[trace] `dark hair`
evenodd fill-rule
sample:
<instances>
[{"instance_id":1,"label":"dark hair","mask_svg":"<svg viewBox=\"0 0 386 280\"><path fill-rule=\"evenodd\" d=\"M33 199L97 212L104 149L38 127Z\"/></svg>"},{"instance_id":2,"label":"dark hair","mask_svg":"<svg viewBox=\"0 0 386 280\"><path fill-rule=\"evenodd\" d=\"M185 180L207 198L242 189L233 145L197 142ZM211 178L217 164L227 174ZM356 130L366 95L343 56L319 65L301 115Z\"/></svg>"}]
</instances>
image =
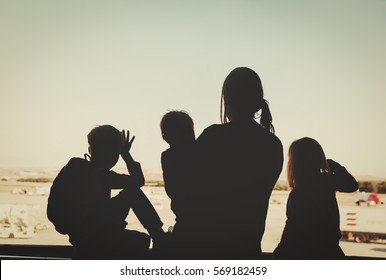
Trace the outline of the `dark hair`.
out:
<instances>
[{"instance_id":1,"label":"dark hair","mask_svg":"<svg viewBox=\"0 0 386 280\"><path fill-rule=\"evenodd\" d=\"M331 172L326 159L324 152L321 146L317 141L309 137L305 137L300 139L293 142L289 148L288 156L287 173L288 182L291 188L295 188L299 183L315 175L322 173Z\"/></svg>"},{"instance_id":2,"label":"dark hair","mask_svg":"<svg viewBox=\"0 0 386 280\"><path fill-rule=\"evenodd\" d=\"M190 139L195 140L194 128L194 124L192 119L187 112L183 111L173 110L175 111L170 111L165 114L162 118L160 124L161 131L163 139L169 144L177 141L186 139Z\"/></svg>"},{"instance_id":3,"label":"dark hair","mask_svg":"<svg viewBox=\"0 0 386 280\"><path fill-rule=\"evenodd\" d=\"M91 148L93 155L102 156L106 156L112 153L113 154L120 153L123 143L123 136L121 132L113 126L109 125L102 125L96 127L90 131L87 137L89 145Z\"/></svg>"},{"instance_id":4,"label":"dark hair","mask_svg":"<svg viewBox=\"0 0 386 280\"><path fill-rule=\"evenodd\" d=\"M223 84L221 99L221 117L222 123L228 123L227 112L227 107L230 106L235 110L248 117L254 118L258 117L257 113L261 110L260 120L260 124L265 128L274 134L274 128L272 122L272 116L267 101L263 98L264 96L261 80L257 73L251 69L246 67L234 68L226 78Z\"/></svg>"}]
</instances>

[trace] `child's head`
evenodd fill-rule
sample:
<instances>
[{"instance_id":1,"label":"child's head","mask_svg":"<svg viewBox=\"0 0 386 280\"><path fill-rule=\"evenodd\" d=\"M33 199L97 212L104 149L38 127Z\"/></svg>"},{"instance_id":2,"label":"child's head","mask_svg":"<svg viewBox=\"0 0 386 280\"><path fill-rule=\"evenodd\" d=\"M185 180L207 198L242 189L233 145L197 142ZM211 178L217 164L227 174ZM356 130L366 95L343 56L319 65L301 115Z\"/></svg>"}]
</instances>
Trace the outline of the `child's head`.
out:
<instances>
[{"instance_id":1,"label":"child's head","mask_svg":"<svg viewBox=\"0 0 386 280\"><path fill-rule=\"evenodd\" d=\"M123 136L121 132L113 126L109 125L102 125L96 127L90 131L88 135L89 151L91 155L93 162L99 167L109 170L116 164L119 158L121 151L123 143Z\"/></svg>"},{"instance_id":2,"label":"child's head","mask_svg":"<svg viewBox=\"0 0 386 280\"><path fill-rule=\"evenodd\" d=\"M161 120L160 125L162 136L165 141L172 147L180 144L190 142L195 140L194 126L193 121L189 114L184 111L170 111L164 115Z\"/></svg>"},{"instance_id":3,"label":"child's head","mask_svg":"<svg viewBox=\"0 0 386 280\"><path fill-rule=\"evenodd\" d=\"M295 141L290 145L288 156L287 175L289 184L291 188L295 188L297 184L303 181L313 177L321 173L328 172L330 171L326 159L324 152L320 144L315 140L311 138L305 137Z\"/></svg>"}]
</instances>

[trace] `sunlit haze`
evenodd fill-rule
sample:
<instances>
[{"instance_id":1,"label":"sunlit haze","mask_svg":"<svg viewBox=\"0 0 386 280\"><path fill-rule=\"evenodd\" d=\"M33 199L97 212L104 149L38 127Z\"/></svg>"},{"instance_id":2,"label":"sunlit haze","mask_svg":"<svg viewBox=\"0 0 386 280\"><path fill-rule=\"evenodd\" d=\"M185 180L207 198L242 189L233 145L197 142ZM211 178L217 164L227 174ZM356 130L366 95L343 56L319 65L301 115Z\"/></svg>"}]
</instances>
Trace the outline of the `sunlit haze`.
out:
<instances>
[{"instance_id":1,"label":"sunlit haze","mask_svg":"<svg viewBox=\"0 0 386 280\"><path fill-rule=\"evenodd\" d=\"M277 135L283 143L285 155L292 141L305 136L313 137L321 143L327 156L347 167L355 176L373 176L386 178L386 80L386 0L299 1L276 0L258 1L41 1L0 1L0 167L61 167L73 156L82 157L87 150L87 134L95 125L110 124L120 129L128 129L136 138L131 151L135 159L141 162L144 169L160 169L160 154L169 147L161 138L159 124L162 115L170 109L187 110L194 120L197 137L209 125L220 122L220 96L222 84L228 73L235 67L246 66L255 70L261 77L266 98L269 102Z\"/></svg>"}]
</instances>

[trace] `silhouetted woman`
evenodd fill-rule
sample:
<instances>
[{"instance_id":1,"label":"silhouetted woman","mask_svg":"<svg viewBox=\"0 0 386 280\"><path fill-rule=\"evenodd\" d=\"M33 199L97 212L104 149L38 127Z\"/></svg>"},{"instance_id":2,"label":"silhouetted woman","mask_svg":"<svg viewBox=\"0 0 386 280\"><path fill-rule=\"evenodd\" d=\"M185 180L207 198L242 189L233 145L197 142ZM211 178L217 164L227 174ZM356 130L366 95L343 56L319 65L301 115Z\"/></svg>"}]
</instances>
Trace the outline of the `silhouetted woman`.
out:
<instances>
[{"instance_id":1,"label":"silhouetted woman","mask_svg":"<svg viewBox=\"0 0 386 280\"><path fill-rule=\"evenodd\" d=\"M283 151L281 142L274 134L271 114L267 102L263 97L263 90L260 78L254 71L248 68L243 67L234 69L225 79L222 90L221 105L222 125L213 125L205 129L196 142L198 163L195 171L195 184L192 190L192 197L197 197L191 207L194 211L191 223L193 238L187 241L195 252L201 258L232 259L259 258L261 251L261 241L264 231L269 199L270 195L282 169L283 161ZM260 123L256 122L256 117L260 117Z\"/></svg>"},{"instance_id":2,"label":"silhouetted woman","mask_svg":"<svg viewBox=\"0 0 386 280\"><path fill-rule=\"evenodd\" d=\"M344 257L344 253L339 246L339 241L341 237L340 228L340 218L338 206L335 194L336 191L347 192L353 192L358 189L358 185L356 181L344 167L332 160L326 160L324 152L321 146L316 140L306 137L292 143L289 149L289 158L287 168L287 172L288 180L291 190L287 203L287 221L279 244L274 253L274 257L278 259L340 259Z\"/></svg>"}]
</instances>

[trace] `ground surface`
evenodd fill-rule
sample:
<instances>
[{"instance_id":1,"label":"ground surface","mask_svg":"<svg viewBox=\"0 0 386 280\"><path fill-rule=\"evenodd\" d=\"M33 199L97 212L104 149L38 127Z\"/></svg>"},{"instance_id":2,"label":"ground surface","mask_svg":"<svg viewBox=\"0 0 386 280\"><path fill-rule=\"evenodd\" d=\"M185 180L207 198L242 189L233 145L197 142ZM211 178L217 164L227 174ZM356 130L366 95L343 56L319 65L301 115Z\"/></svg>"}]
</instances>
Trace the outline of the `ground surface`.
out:
<instances>
[{"instance_id":1,"label":"ground surface","mask_svg":"<svg viewBox=\"0 0 386 280\"><path fill-rule=\"evenodd\" d=\"M46 184L24 183L0 182L0 209L2 214L9 205L19 204L37 206L40 210L38 219L41 223L49 226L47 230L39 230L34 237L23 239L0 238L0 244L34 244L57 245L69 245L67 236L58 234L46 218L45 213L48 195L38 195L16 194L11 193L14 188L31 189L37 185L41 186ZM272 252L278 243L285 223L285 206L288 196L288 192L274 192L271 197L271 201L266 224L266 229L262 243L263 252ZM352 241L342 241L340 244L346 255L351 256L381 257L386 259L386 240L378 240L380 241L369 243L356 243ZM169 226L173 226L174 222L174 216L170 209L170 201L166 195L163 188L149 187L144 187L143 189L152 202L164 223L164 229L167 230ZM355 206L355 194L344 194L338 193L337 197L341 212L346 210L355 211L359 214L368 210L368 206ZM144 230L134 215L129 215L128 221L128 228L144 231ZM383 215L386 221L386 204L373 207L376 213ZM386 195L382 195L380 199L386 203ZM386 232L386 225L383 231Z\"/></svg>"}]
</instances>

